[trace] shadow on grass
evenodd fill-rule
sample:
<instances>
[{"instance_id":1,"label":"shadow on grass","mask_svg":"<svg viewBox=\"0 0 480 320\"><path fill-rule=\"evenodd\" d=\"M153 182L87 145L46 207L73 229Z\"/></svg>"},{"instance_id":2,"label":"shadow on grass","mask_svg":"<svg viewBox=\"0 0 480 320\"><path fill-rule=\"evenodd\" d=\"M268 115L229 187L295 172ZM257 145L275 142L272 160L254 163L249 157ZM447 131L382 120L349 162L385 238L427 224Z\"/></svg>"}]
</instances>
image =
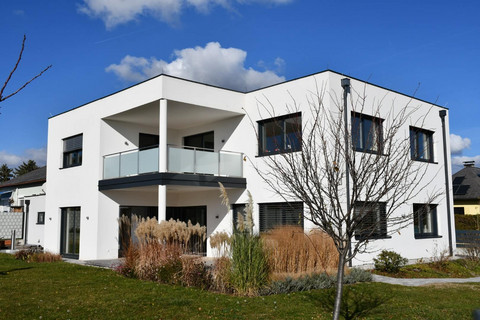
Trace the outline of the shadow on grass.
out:
<instances>
[{"instance_id":1,"label":"shadow on grass","mask_svg":"<svg viewBox=\"0 0 480 320\"><path fill-rule=\"evenodd\" d=\"M4 271L0 271L0 276L4 276L7 275L12 272L23 270L31 269L33 267L24 267L22 268L16 268Z\"/></svg>"},{"instance_id":2,"label":"shadow on grass","mask_svg":"<svg viewBox=\"0 0 480 320\"><path fill-rule=\"evenodd\" d=\"M345 286L343 292L341 314L342 317L347 320L356 319L374 313L374 309L386 303L394 297L386 293L380 293L374 288L367 286L357 287L359 286ZM335 299L335 289L333 288L318 294L309 294L310 299L315 301L324 311L332 313Z\"/></svg>"}]
</instances>

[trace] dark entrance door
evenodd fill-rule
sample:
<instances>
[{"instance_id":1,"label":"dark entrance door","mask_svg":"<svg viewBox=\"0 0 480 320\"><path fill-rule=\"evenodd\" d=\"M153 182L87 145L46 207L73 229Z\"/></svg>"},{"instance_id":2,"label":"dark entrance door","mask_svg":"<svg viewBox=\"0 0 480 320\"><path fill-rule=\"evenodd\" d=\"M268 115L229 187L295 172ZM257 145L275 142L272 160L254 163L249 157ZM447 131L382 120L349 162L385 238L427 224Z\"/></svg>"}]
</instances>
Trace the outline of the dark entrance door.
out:
<instances>
[{"instance_id":1,"label":"dark entrance door","mask_svg":"<svg viewBox=\"0 0 480 320\"><path fill-rule=\"evenodd\" d=\"M60 251L63 256L78 259L79 255L80 235L80 207L72 207L68 208L61 208L61 246Z\"/></svg>"},{"instance_id":2,"label":"dark entrance door","mask_svg":"<svg viewBox=\"0 0 480 320\"><path fill-rule=\"evenodd\" d=\"M192 206L190 207L166 207L166 220L172 219L182 221L186 223L189 221L193 224L200 224L200 226L207 226L207 206ZM205 241L197 236L194 236L190 241L190 247L189 249L192 253L206 255L206 241Z\"/></svg>"}]
</instances>

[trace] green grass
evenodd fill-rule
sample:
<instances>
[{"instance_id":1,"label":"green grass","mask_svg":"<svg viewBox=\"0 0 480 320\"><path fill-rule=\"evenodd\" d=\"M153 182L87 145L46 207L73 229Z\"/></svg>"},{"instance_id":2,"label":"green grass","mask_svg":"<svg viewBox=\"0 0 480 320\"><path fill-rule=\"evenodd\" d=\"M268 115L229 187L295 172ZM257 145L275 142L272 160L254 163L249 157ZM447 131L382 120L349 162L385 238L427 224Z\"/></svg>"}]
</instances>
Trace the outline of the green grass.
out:
<instances>
[{"instance_id":1,"label":"green grass","mask_svg":"<svg viewBox=\"0 0 480 320\"><path fill-rule=\"evenodd\" d=\"M425 263L409 265L402 267L398 273L390 273L374 271L374 273L387 276L399 278L467 278L480 276L480 263L476 263L463 259L459 259L446 262L440 266L434 263Z\"/></svg>"},{"instance_id":2,"label":"green grass","mask_svg":"<svg viewBox=\"0 0 480 320\"><path fill-rule=\"evenodd\" d=\"M223 295L194 289L171 286L121 277L110 270L73 265L61 262L53 263L28 263L15 260L10 255L0 254L0 319L330 319L329 307L333 290L316 290L308 292L252 298ZM414 288L375 283L347 286L349 301L349 314L361 315L363 319L471 319L472 309L480 307L480 284L445 285Z\"/></svg>"}]
</instances>

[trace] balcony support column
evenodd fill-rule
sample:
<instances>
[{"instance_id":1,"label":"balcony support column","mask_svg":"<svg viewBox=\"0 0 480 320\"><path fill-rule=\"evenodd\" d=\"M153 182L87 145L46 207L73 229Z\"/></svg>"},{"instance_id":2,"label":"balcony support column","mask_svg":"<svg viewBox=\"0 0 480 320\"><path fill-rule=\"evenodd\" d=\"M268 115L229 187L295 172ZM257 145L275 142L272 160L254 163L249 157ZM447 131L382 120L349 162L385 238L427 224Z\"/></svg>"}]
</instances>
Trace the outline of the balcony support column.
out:
<instances>
[{"instance_id":1,"label":"balcony support column","mask_svg":"<svg viewBox=\"0 0 480 320\"><path fill-rule=\"evenodd\" d=\"M167 146L167 99L160 99L159 106L159 172L168 172L167 159L168 161L167 154L168 151ZM162 221L166 219L166 185L158 185L158 222Z\"/></svg>"}]
</instances>

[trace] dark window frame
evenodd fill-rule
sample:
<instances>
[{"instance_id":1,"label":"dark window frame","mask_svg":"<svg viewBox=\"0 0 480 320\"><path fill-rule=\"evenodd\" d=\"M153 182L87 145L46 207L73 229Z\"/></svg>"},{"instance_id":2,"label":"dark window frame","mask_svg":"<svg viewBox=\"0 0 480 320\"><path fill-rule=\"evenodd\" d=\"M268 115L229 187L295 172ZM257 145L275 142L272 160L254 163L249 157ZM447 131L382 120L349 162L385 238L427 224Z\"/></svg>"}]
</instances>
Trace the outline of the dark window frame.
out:
<instances>
[{"instance_id":1,"label":"dark window frame","mask_svg":"<svg viewBox=\"0 0 480 320\"><path fill-rule=\"evenodd\" d=\"M302 117L301 112L290 114L258 121L258 156L267 156L277 154L293 152L297 152L302 150ZM270 151L267 147L268 143L266 139L266 126L270 124L274 124L274 130L278 130L277 136L281 136L281 140L279 143L275 142L274 149ZM294 136L293 139L288 137L288 132L286 125L290 119L294 119L294 125L296 130L293 132ZM287 144L290 140L291 144Z\"/></svg>"},{"instance_id":2,"label":"dark window frame","mask_svg":"<svg viewBox=\"0 0 480 320\"><path fill-rule=\"evenodd\" d=\"M40 225L44 225L45 223L45 212L37 212L37 223L35 224Z\"/></svg>"},{"instance_id":3,"label":"dark window frame","mask_svg":"<svg viewBox=\"0 0 480 320\"><path fill-rule=\"evenodd\" d=\"M409 130L410 136L410 141L411 159L417 161L432 163L434 162L433 137L434 132L432 131L410 126ZM425 135L427 139L428 150L428 154L425 154L424 150L420 150L420 145L419 140Z\"/></svg>"},{"instance_id":4,"label":"dark window frame","mask_svg":"<svg viewBox=\"0 0 480 320\"><path fill-rule=\"evenodd\" d=\"M383 154L383 125L384 119L352 111L351 116L351 131L352 145L354 150L361 152L377 154ZM366 125L365 125L367 121L371 121L374 126L374 130L376 131L376 135L377 139L376 144L372 143L372 140L370 139L372 130L366 130ZM372 149L375 146L377 146L377 150ZM358 129L356 123L358 123ZM359 134L356 134L357 130Z\"/></svg>"},{"instance_id":5,"label":"dark window frame","mask_svg":"<svg viewBox=\"0 0 480 320\"><path fill-rule=\"evenodd\" d=\"M371 202L357 201L354 205L354 216L356 221L355 240L365 240L386 239L391 238L388 234L386 211L386 202ZM360 212L362 216L358 216L358 210L368 210L364 213Z\"/></svg>"},{"instance_id":6,"label":"dark window frame","mask_svg":"<svg viewBox=\"0 0 480 320\"><path fill-rule=\"evenodd\" d=\"M259 232L266 232L278 226L300 226L303 230L304 226L304 207L303 202L277 202L273 203L259 203ZM272 216L266 214L266 210L281 210L280 217L275 216L275 221L268 221ZM294 216L297 210L301 210L301 214L297 217Z\"/></svg>"},{"instance_id":7,"label":"dark window frame","mask_svg":"<svg viewBox=\"0 0 480 320\"><path fill-rule=\"evenodd\" d=\"M421 204L416 203L413 204L414 224L414 235L415 239L432 238L439 237L438 232L437 208L437 204ZM422 231L425 225L426 215L431 213L431 225L432 231L428 232Z\"/></svg>"},{"instance_id":8,"label":"dark window frame","mask_svg":"<svg viewBox=\"0 0 480 320\"><path fill-rule=\"evenodd\" d=\"M83 133L79 134L62 139L63 143L63 164L62 168L67 168L81 166L83 161ZM68 140L78 138L76 137L81 137L81 145L80 147L72 148L66 148L66 144L68 143Z\"/></svg>"}]
</instances>

